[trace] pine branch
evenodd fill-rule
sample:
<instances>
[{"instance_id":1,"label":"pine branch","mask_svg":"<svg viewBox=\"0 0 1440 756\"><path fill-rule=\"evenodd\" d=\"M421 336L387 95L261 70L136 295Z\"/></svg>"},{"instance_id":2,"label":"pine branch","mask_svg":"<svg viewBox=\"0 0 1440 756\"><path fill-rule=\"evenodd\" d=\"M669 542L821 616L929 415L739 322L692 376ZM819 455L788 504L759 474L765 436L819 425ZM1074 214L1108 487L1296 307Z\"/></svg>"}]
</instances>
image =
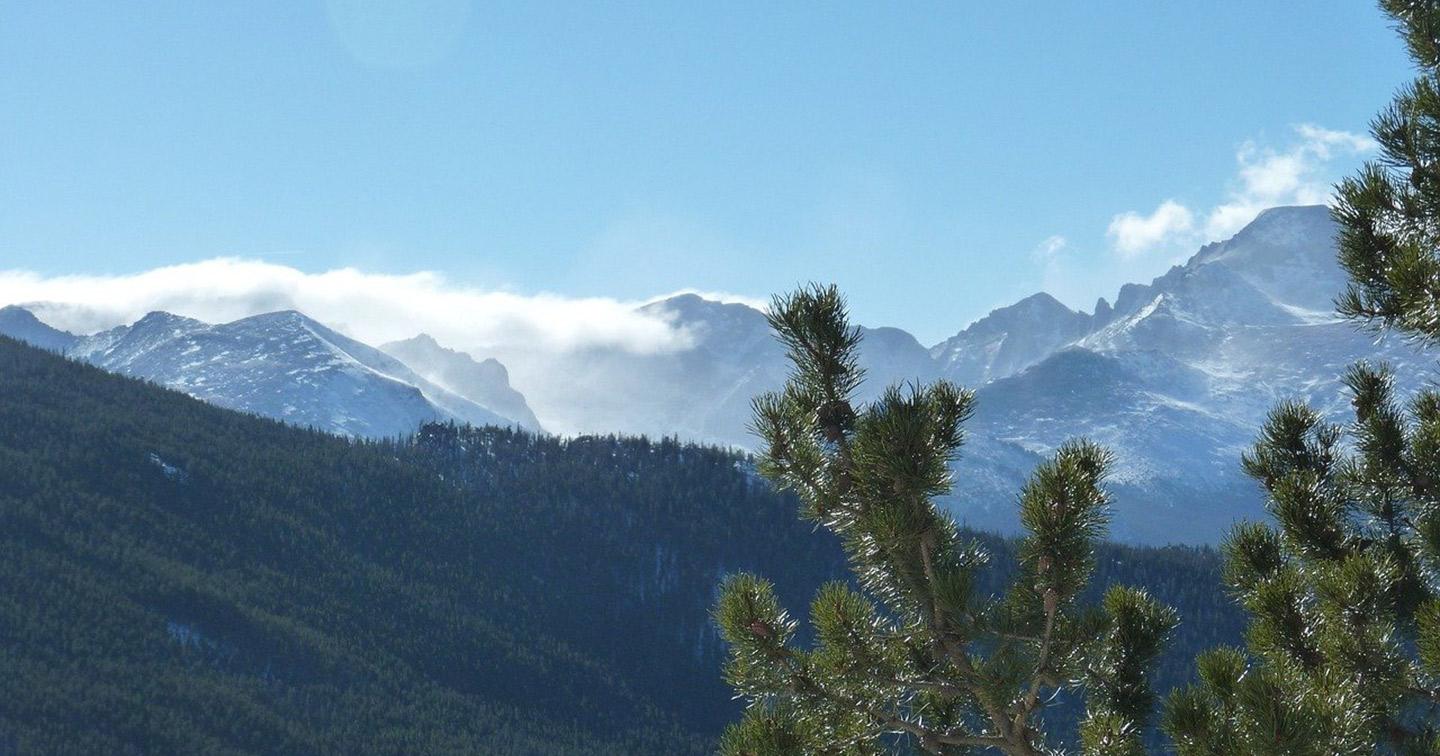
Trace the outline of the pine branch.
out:
<instances>
[{"instance_id":1,"label":"pine branch","mask_svg":"<svg viewBox=\"0 0 1440 756\"><path fill-rule=\"evenodd\" d=\"M1056 606L1052 599L1053 592L1047 592L1045 610L1045 625L1040 644L1039 656L1028 692L1025 698L1025 704L1023 708L1024 716L1028 716L1035 708L1044 676L1044 672L1051 650L1056 610Z\"/></svg>"},{"instance_id":2,"label":"pine branch","mask_svg":"<svg viewBox=\"0 0 1440 756\"><path fill-rule=\"evenodd\" d=\"M919 749L936 754L955 747L993 749L1020 756L1033 756L1043 738L1031 718L1042 707L1041 689L1064 685L1052 669L1058 653L1093 639L1061 639L1065 608L1080 594L1093 566L1093 546L1105 524L1106 497L1099 487L1109 463L1108 452L1085 442L1067 443L1035 471L1022 496L1022 519L1033 532L1021 549L1022 573L1038 583L984 609L996 617L977 614L972 573L986 559L976 546L959 546L954 521L938 510L934 499L950 491L950 471L964 437L963 424L973 411L974 394L947 382L886 388L870 406L857 407L859 331L846 321L844 301L833 287L814 286L775 299L767 317L785 346L793 369L785 390L756 399L754 427L768 443L758 469L777 483L801 493L809 516L840 536L863 595L842 586L827 586L812 605L820 646L804 655L787 646L794 629L767 585L750 578L739 580L723 595L716 615L733 650L727 676L752 701L791 710L815 750L877 746L865 740L890 732L911 739ZM801 735L783 731L784 717L749 719L730 743L788 742ZM1015 654L1035 654L1030 674L1010 668ZM977 634L998 643L975 643Z\"/></svg>"}]
</instances>

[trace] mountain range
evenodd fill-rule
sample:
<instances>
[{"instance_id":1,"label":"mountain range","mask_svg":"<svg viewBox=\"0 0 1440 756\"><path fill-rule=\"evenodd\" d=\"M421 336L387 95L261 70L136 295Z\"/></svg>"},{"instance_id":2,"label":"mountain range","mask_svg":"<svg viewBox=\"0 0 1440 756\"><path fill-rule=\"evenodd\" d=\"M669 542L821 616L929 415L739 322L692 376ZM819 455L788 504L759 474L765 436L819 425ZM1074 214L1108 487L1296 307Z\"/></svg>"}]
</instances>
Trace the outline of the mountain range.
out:
<instances>
[{"instance_id":1,"label":"mountain range","mask_svg":"<svg viewBox=\"0 0 1440 756\"><path fill-rule=\"evenodd\" d=\"M481 425L513 425L536 431L541 428L519 394L509 387L504 369L488 370L480 365L465 385L471 396L496 399L497 410L430 380L390 354L347 337L294 310L268 313L214 325L164 312L152 312L132 324L81 337L48 327L26 309L12 306L0 310L0 333L104 368L179 390L213 404L344 435L378 438L408 435L424 422L451 421Z\"/></svg>"},{"instance_id":2,"label":"mountain range","mask_svg":"<svg viewBox=\"0 0 1440 756\"><path fill-rule=\"evenodd\" d=\"M1260 488L1243 475L1238 462L1270 408L1283 399L1305 400L1339 422L1350 408L1340 378L1348 364L1363 358L1394 365L1402 390L1414 390L1429 376L1430 360L1399 338L1379 338L1334 315L1332 300L1344 287L1346 277L1336 262L1335 226L1322 205L1268 209L1228 241L1206 245L1184 263L1146 284L1126 284L1112 303L1101 298L1090 313L1075 311L1043 292L996 310L928 350L903 330L863 328L862 361L868 375L862 399L898 382L946 378L978 390L978 407L956 470L956 491L948 501L958 519L975 528L1016 533L1015 496L1033 466L1066 439L1084 435L1112 448L1118 461L1110 486L1115 498L1114 537L1136 543L1215 543L1236 519L1264 516ZM546 425L569 432L619 431L684 437L740 446L754 445L747 429L749 397L780 387L788 367L759 310L684 294L644 308L692 334L694 347L679 353L641 356L615 351L575 353L537 360L523 354L502 355ZM564 384L545 380L548 375L576 376Z\"/></svg>"},{"instance_id":3,"label":"mountain range","mask_svg":"<svg viewBox=\"0 0 1440 756\"><path fill-rule=\"evenodd\" d=\"M1018 372L998 376L979 388L973 439L957 469L957 514L973 524L1013 531L1013 492L1034 462L1068 437L1082 434L1114 449L1118 463L1111 485L1116 497L1115 537L1134 542L1215 542L1236 518L1263 516L1260 489L1240 471L1239 456L1254 440L1267 411L1284 398L1308 402L1336 422L1345 421L1350 406L1340 378L1348 365L1363 358L1392 364L1403 391L1412 391L1428 378L1431 362L1411 345L1399 339L1380 339L1335 316L1331 302L1346 281L1335 259L1335 227L1323 206L1268 209L1228 241L1212 244L1147 285L1123 286L1112 308L1101 301L1078 335ZM1076 327L1073 315L1054 313L1047 328L1025 317L1004 330L1029 346Z\"/></svg>"},{"instance_id":4,"label":"mountain range","mask_svg":"<svg viewBox=\"0 0 1440 756\"><path fill-rule=\"evenodd\" d=\"M761 483L748 459L733 450L636 437L556 436L506 428L428 424L410 436L361 444L222 408L0 337L0 597L0 629L0 753L267 753L703 754L744 708L720 673L728 651L709 615L719 580L738 570L765 575L784 604L802 610L822 585L849 574L836 536L797 516L797 501ZM1245 614L1221 589L1220 560L1214 550L1185 547L1150 548L1099 544L1093 581L1080 600L1092 606L1116 583L1141 587L1185 618L1147 679L1159 695L1193 680L1195 653L1240 640ZM974 574L977 596L994 596L1019 577L1016 542L985 533L967 532L992 558ZM1056 747L1073 744L1082 703L1067 690L1048 698L1044 721Z\"/></svg>"},{"instance_id":5,"label":"mountain range","mask_svg":"<svg viewBox=\"0 0 1440 756\"><path fill-rule=\"evenodd\" d=\"M979 401L948 504L964 525L1014 533L1014 496L1033 465L1067 438L1084 435L1108 446L1116 453L1114 538L1138 543L1214 543L1236 519L1263 515L1259 489L1242 475L1238 462L1270 407L1281 399L1302 399L1339 421L1349 407L1339 376L1357 358L1380 359L1396 367L1403 389L1414 389L1428 375L1429 361L1408 343L1377 338L1334 316L1331 302L1346 280L1335 259L1335 228L1324 206L1268 209L1228 241L1211 244L1148 284L1125 284L1112 304L1101 298L1091 313L1076 312L1043 292L996 310L928 349L900 328L863 328L862 361L868 377L861 399L872 398L891 383L946 378L976 389ZM129 325L81 338L53 330L17 306L0 310L0 333L189 393L217 404L349 435L393 437L434 419L548 429L564 434L619 433L665 436L743 447L754 444L747 430L750 397L781 386L789 366L760 309L686 294L643 305L641 311L689 334L691 348L655 355L600 347L560 353L519 350L471 357L422 335L373 349L295 312L271 313L216 326L157 312Z\"/></svg>"}]
</instances>

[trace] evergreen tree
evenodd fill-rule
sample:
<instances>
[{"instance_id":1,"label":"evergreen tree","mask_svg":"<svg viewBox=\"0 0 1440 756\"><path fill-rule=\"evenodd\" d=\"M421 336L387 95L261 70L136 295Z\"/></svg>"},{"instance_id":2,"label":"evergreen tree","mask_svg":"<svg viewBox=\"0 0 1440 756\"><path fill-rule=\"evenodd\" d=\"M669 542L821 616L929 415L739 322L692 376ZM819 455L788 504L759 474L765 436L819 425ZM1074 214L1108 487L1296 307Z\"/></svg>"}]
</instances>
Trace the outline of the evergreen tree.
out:
<instances>
[{"instance_id":1,"label":"evergreen tree","mask_svg":"<svg viewBox=\"0 0 1440 756\"><path fill-rule=\"evenodd\" d=\"M1372 121L1371 132L1382 154L1338 187L1333 214L1339 225L1340 262L1350 276L1350 284L1338 301L1340 313L1379 328L1392 328L1428 344L1440 339L1440 248L1440 4L1432 0L1383 0L1382 7L1394 18L1420 74Z\"/></svg>"},{"instance_id":2,"label":"evergreen tree","mask_svg":"<svg viewBox=\"0 0 1440 756\"><path fill-rule=\"evenodd\" d=\"M851 398L863 379L856 362L860 331L850 326L843 300L834 288L812 287L774 300L768 318L788 351L794 369L784 390L756 398L754 426L766 445L759 462L762 475L799 495L806 516L839 535L860 588L837 582L822 588L809 609L816 643L808 650L797 643L798 623L780 604L768 580L738 574L725 580L714 616L731 648L726 678L750 704L743 719L725 731L721 751L728 754L872 753L900 747L941 754L988 750L1033 755L1047 747L1040 714L1057 689L1084 688L1088 710L1080 732L1088 751L1139 754L1152 696L1145 672L1177 622L1174 612L1135 588L1111 587L1098 607L1082 607L1077 600L1092 571L1094 549L1106 526L1107 499L1101 485L1111 461L1106 450L1085 441L1069 442L1038 468L1020 495L1021 519L1029 534L1019 543L1017 577L1004 596L979 596L974 584L988 554L933 503L950 488L949 469L964 439L963 424L973 411L973 394L948 382L890 388L868 407L856 408Z\"/></svg>"},{"instance_id":3,"label":"evergreen tree","mask_svg":"<svg viewBox=\"0 0 1440 756\"><path fill-rule=\"evenodd\" d=\"M766 574L784 599L813 596L822 584L848 573L838 539L795 518L796 499L755 480L742 454L675 441L609 436L553 437L507 429L428 424L410 439L354 441L237 413L0 337L0 715L0 753L454 753L713 754L721 730L744 710L717 673L727 652L709 623L717 563ZM1220 594L1219 558L1210 549L1100 546L1088 599L1099 599L1094 582L1144 585L1188 618L1153 668L1157 693L1187 679L1195 650L1239 639L1240 612ZM997 592L1014 577L1014 541L975 532L993 557L975 585ZM1070 732L1084 712L1065 696L1044 713L1048 726Z\"/></svg>"},{"instance_id":4,"label":"evergreen tree","mask_svg":"<svg viewBox=\"0 0 1440 756\"><path fill-rule=\"evenodd\" d=\"M1350 437L1303 404L1287 402L1273 410L1258 441L1242 461L1247 472L1263 485L1278 528L1252 522L1236 527L1224 547L1227 582L1252 616L1246 650L1218 649L1198 658L1199 684L1169 697L1164 726L1182 754L1436 752L1440 693L1440 606L1435 593L1440 563L1440 393L1426 389L1402 405L1389 368L1360 363L1344 376L1355 407ZM1383 155L1339 185L1333 214L1340 226L1340 260L1351 281L1336 303L1341 314L1381 330L1395 330L1425 344L1440 340L1440 72L1440 2L1387 0L1381 4L1395 20L1421 73L1371 125Z\"/></svg>"},{"instance_id":5,"label":"evergreen tree","mask_svg":"<svg viewBox=\"0 0 1440 756\"><path fill-rule=\"evenodd\" d=\"M1258 441L1242 460L1247 472L1262 483L1279 529L1255 522L1238 525L1225 544L1226 581L1252 616L1246 652L1222 647L1197 659L1201 683L1170 696L1164 726L1182 754L1276 753L1307 754L1371 753L1378 747L1412 753L1436 745L1436 702L1440 700L1440 609L1433 588L1440 551L1440 490L1440 393L1424 390L1403 409L1396 399L1389 371L1361 364L1345 376L1354 398L1353 453L1343 450L1343 431L1301 403L1284 403L1272 412Z\"/></svg>"}]
</instances>

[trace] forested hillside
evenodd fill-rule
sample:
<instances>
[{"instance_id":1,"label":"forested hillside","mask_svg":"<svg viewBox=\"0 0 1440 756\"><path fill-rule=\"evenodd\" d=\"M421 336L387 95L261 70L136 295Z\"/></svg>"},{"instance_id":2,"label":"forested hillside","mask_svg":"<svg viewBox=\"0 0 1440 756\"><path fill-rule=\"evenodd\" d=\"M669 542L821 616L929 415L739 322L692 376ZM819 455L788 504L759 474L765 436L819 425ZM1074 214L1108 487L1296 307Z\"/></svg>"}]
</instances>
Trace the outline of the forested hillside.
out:
<instances>
[{"instance_id":1,"label":"forested hillside","mask_svg":"<svg viewBox=\"0 0 1440 756\"><path fill-rule=\"evenodd\" d=\"M3 698L0 730L20 752L403 752L452 750L622 752L645 748L701 749L643 702L618 675L544 629L526 595L488 567L501 535L486 526L491 516L444 482L375 449L213 408L186 397L6 343L0 344L0 557Z\"/></svg>"},{"instance_id":2,"label":"forested hillside","mask_svg":"<svg viewBox=\"0 0 1440 756\"><path fill-rule=\"evenodd\" d=\"M427 752L704 753L738 706L719 677L722 649L707 616L719 575L745 568L773 577L786 604L799 613L822 580L846 574L837 544L796 517L794 501L771 492L734 453L664 441L589 436L566 440L507 430L430 425L411 442L359 443L217 408L0 338L0 699L0 748L32 752ZM1162 690L1187 677L1195 650L1239 638L1240 615L1221 591L1213 551L1106 547L1099 559L1097 587L1114 580L1145 586L1181 612L1183 624L1156 681ZM997 586L1011 564L1006 541L979 535L993 548ZM1062 701L1052 716L1070 716Z\"/></svg>"}]
</instances>

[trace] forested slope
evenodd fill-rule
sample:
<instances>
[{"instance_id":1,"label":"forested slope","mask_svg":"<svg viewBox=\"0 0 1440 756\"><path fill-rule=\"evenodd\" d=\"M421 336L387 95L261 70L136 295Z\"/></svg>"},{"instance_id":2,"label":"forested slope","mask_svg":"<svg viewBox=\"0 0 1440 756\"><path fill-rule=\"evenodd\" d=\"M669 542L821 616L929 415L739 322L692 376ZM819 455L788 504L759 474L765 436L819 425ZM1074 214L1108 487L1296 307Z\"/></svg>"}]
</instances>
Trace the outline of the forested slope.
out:
<instances>
[{"instance_id":1,"label":"forested slope","mask_svg":"<svg viewBox=\"0 0 1440 756\"><path fill-rule=\"evenodd\" d=\"M737 709L718 673L723 653L707 616L719 575L743 568L773 577L791 610L802 612L821 581L846 574L837 545L797 517L792 499L771 492L734 453L666 441L595 436L564 440L507 430L429 426L408 442L360 443L245 416L0 339L0 698L0 750L122 752L203 750L265 752L702 752ZM1217 560L1210 550L1105 548L1097 580L1143 585L1180 610L1184 623L1156 681L1161 690L1187 678L1196 649L1239 639L1240 614L1219 590ZM997 582L1007 574L1009 542L977 534L993 547Z\"/></svg>"},{"instance_id":2,"label":"forested slope","mask_svg":"<svg viewBox=\"0 0 1440 756\"><path fill-rule=\"evenodd\" d=\"M209 407L189 398L0 340L0 694L0 734L21 752L200 752L703 752L703 740L684 734L671 717L647 704L619 674L546 628L516 544L485 507L440 478L381 449ZM514 560L506 574L493 567Z\"/></svg>"}]
</instances>

